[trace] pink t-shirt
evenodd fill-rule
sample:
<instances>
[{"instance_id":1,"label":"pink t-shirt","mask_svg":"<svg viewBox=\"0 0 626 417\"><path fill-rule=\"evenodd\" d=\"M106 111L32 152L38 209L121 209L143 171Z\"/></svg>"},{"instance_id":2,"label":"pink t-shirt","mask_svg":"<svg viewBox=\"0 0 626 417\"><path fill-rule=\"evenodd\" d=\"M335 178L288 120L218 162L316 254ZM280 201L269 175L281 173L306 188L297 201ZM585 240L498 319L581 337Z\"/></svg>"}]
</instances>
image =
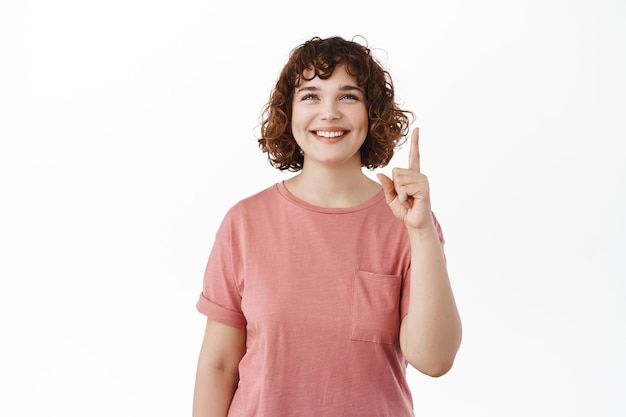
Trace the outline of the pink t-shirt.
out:
<instances>
[{"instance_id":1,"label":"pink t-shirt","mask_svg":"<svg viewBox=\"0 0 626 417\"><path fill-rule=\"evenodd\" d=\"M206 268L202 293L197 304L198 310L212 319L231 326L245 329L247 333L247 352L239 364L240 380L228 415L232 417L403 417L413 416L412 398L405 376L407 363L400 350L398 338L400 321L408 310L410 247L405 226L393 216L381 192L365 203L351 208L330 209L313 206L297 199L289 193L281 182L263 191L239 202L228 212L219 228Z\"/></svg>"}]
</instances>

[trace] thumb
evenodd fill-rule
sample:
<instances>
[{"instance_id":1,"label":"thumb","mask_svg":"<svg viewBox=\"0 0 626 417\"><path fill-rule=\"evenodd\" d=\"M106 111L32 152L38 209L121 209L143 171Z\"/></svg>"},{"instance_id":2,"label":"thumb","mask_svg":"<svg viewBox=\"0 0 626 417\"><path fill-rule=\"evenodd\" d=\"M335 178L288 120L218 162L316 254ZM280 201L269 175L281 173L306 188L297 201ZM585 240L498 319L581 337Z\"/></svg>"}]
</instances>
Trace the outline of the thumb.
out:
<instances>
[{"instance_id":1,"label":"thumb","mask_svg":"<svg viewBox=\"0 0 626 417\"><path fill-rule=\"evenodd\" d=\"M395 186L393 181L389 177L381 173L376 174L376 175L382 186L386 197L386 201L389 202L393 201L396 198L397 194L395 190Z\"/></svg>"}]
</instances>

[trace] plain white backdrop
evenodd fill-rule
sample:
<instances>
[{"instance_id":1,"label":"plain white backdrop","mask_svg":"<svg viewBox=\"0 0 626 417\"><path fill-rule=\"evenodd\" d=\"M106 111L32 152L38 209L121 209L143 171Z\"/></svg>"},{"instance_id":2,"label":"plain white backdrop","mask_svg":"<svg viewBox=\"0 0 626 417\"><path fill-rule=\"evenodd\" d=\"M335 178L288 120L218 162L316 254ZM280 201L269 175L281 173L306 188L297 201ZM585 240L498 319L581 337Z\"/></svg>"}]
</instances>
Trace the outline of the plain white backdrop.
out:
<instances>
[{"instance_id":1,"label":"plain white backdrop","mask_svg":"<svg viewBox=\"0 0 626 417\"><path fill-rule=\"evenodd\" d=\"M320 1L312 3L268 0L263 2L114 0L110 1L5 1L0 8L0 416L190 416L196 360L205 320L194 308L215 230L228 208L236 201L289 176L270 167L255 143L259 114L291 49L313 36L363 36L393 76L400 104L416 113L421 133L422 168L431 181L433 207L445 231L450 274L464 324L464 340L453 370L437 380L408 369L417 416L625 416L626 362L626 166L622 149L626 134L626 3L620 0L538 1ZM401 148L389 167L406 165L407 148Z\"/></svg>"}]
</instances>

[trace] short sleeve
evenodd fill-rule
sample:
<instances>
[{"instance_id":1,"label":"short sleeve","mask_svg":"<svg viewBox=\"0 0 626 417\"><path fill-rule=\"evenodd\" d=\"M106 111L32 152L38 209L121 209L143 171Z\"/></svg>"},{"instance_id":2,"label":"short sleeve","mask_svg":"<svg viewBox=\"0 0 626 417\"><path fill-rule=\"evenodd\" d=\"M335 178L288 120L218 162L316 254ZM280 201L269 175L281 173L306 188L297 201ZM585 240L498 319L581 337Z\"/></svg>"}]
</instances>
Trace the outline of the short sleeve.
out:
<instances>
[{"instance_id":1,"label":"short sleeve","mask_svg":"<svg viewBox=\"0 0 626 417\"><path fill-rule=\"evenodd\" d=\"M433 220L438 234L442 249L443 251L445 244L445 239L443 233L442 228L436 217L434 213L432 213ZM445 257L445 252L444 255Z\"/></svg>"},{"instance_id":2,"label":"short sleeve","mask_svg":"<svg viewBox=\"0 0 626 417\"><path fill-rule=\"evenodd\" d=\"M205 270L203 282L203 288L196 305L197 310L211 319L233 327L246 328L246 320L241 307L241 294L238 277L233 266L233 253L237 252L238 248L233 247L231 211L222 222L216 234L215 240L209 256Z\"/></svg>"},{"instance_id":3,"label":"short sleeve","mask_svg":"<svg viewBox=\"0 0 626 417\"><path fill-rule=\"evenodd\" d=\"M401 314L401 318L404 318L408 312L409 303L410 283L410 275L411 269L410 265L406 272L405 276L403 280L402 295L400 305ZM434 213L432 213L433 220L438 234L440 243L443 251L445 245L445 241L443 233L442 228L436 217ZM444 260L445 258L445 250L444 252Z\"/></svg>"}]
</instances>

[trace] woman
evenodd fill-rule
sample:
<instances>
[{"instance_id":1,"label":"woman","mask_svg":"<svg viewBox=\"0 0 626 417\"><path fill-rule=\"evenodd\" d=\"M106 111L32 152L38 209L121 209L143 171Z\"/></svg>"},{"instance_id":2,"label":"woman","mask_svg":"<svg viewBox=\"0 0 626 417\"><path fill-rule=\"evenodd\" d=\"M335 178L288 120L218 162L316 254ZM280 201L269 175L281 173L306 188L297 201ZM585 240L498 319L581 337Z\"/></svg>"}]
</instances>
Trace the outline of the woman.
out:
<instances>
[{"instance_id":1,"label":"woman","mask_svg":"<svg viewBox=\"0 0 626 417\"><path fill-rule=\"evenodd\" d=\"M243 200L229 210L219 229L209 258L197 309L208 317L198 363L194 400L194 416L392 417L413 416L412 398L405 376L407 363L431 377L445 374L452 365L461 340L461 325L447 273L441 230L431 210L427 178L420 171L417 128L412 134L408 168L393 168L392 178L378 173L379 185L362 171L385 166L408 131L408 113L395 104L392 79L364 46L336 37L326 39L314 38L293 50L265 108L259 144L274 167L299 173Z\"/></svg>"}]
</instances>

